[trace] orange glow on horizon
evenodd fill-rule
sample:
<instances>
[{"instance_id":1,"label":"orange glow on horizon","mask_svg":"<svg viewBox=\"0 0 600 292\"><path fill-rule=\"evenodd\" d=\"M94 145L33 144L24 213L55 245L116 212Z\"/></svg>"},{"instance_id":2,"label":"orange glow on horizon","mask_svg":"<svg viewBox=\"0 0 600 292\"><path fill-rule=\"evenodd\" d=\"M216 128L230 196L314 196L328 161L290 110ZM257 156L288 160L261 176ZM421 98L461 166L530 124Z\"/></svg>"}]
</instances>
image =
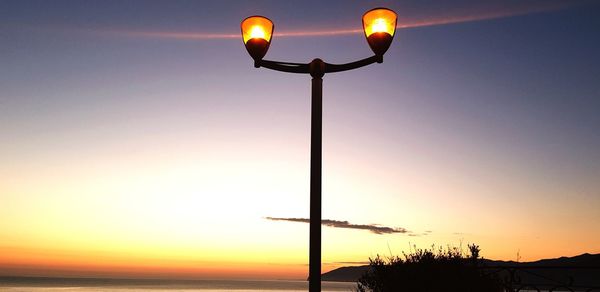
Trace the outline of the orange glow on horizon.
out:
<instances>
[{"instance_id":1,"label":"orange glow on horizon","mask_svg":"<svg viewBox=\"0 0 600 292\"><path fill-rule=\"evenodd\" d=\"M189 259L176 259L158 258L151 256L131 256L100 253L52 250L31 248L0 247L0 275L37 276L76 277L118 277L147 278L196 279L278 279L301 280L307 279L308 265L304 263L286 263L244 262L242 258L237 261L206 261L194 259L192 255ZM349 264L342 265L338 263L323 263L322 270L326 272Z\"/></svg>"},{"instance_id":2,"label":"orange glow on horizon","mask_svg":"<svg viewBox=\"0 0 600 292\"><path fill-rule=\"evenodd\" d=\"M9 248L5 247L0 249L0 275L39 276L111 277L156 278L197 279L201 278L222 279L234 278L245 279L305 279L307 272L307 265L300 263L272 263L258 262L228 261L208 261L196 260L193 256L188 259L157 258L152 256L131 256L99 253L51 250L23 248Z\"/></svg>"}]
</instances>

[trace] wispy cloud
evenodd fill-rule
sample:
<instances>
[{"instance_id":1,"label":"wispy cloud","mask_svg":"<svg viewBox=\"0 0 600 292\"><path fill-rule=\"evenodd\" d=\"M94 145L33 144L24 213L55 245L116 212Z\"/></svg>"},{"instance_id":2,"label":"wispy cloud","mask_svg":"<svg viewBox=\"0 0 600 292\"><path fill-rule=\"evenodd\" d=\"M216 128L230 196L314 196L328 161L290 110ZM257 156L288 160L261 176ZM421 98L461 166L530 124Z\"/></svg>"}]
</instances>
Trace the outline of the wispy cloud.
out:
<instances>
[{"instance_id":1,"label":"wispy cloud","mask_svg":"<svg viewBox=\"0 0 600 292\"><path fill-rule=\"evenodd\" d=\"M333 220L327 219L321 220L322 225L337 228L339 228L365 230L369 231L375 234L379 234L408 233L409 231L404 228L398 227L394 228L394 227L383 226L378 224L353 224L346 221ZM265 217L265 219L275 221L285 221L294 222L309 223L311 219L303 218L287 218L269 217Z\"/></svg>"},{"instance_id":2,"label":"wispy cloud","mask_svg":"<svg viewBox=\"0 0 600 292\"><path fill-rule=\"evenodd\" d=\"M426 236L431 234L433 232L430 230L428 230L421 233L409 232L408 231L408 236L415 237Z\"/></svg>"},{"instance_id":3,"label":"wispy cloud","mask_svg":"<svg viewBox=\"0 0 600 292\"><path fill-rule=\"evenodd\" d=\"M486 2L457 9L430 12L429 16L417 15L412 17L408 15L400 15L397 25L397 29L405 29L462 23L504 18L522 15L555 11L579 5L585 5L592 2L591 0L564 1L554 0L552 1L526 2L491 4ZM240 40L240 32L232 31L221 33L212 33L197 31L172 31L117 29L58 27L44 27L45 30L55 30L73 33L91 33L109 36L161 39L168 39L190 41L202 41L220 39ZM274 37L322 37L338 35L363 34L362 26L351 28L336 28L313 30L300 28L274 32Z\"/></svg>"},{"instance_id":4,"label":"wispy cloud","mask_svg":"<svg viewBox=\"0 0 600 292\"><path fill-rule=\"evenodd\" d=\"M398 20L397 29L404 29L461 23L495 19L503 18L536 13L555 11L567 8L577 4L582 5L588 1L547 1L543 2L528 3L526 2L509 5L502 3L502 5L478 5L474 12L472 9L464 9L447 13L441 12L434 13L431 17L427 17L407 18L405 15ZM130 37L162 38L169 39L187 40L238 39L242 36L237 32L221 33L156 31L112 30L102 30L101 33ZM287 31L274 31L274 37L320 37L336 35L361 34L364 33L362 27L356 28L345 28L314 30L307 30L299 29Z\"/></svg>"}]
</instances>

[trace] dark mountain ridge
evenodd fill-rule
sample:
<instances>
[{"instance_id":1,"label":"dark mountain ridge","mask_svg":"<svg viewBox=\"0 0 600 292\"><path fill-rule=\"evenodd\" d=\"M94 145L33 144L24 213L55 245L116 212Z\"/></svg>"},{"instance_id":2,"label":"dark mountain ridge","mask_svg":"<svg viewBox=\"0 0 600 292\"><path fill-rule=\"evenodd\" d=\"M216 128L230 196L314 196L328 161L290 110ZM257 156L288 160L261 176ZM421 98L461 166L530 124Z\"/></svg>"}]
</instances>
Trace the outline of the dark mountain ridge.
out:
<instances>
[{"instance_id":1,"label":"dark mountain ridge","mask_svg":"<svg viewBox=\"0 0 600 292\"><path fill-rule=\"evenodd\" d=\"M534 274L541 274L566 283L573 279L574 284L600 286L600 254L592 254L586 253L572 257L563 257L551 259L546 259L530 262L522 262L491 260L483 259L480 264L485 267L505 269L510 268L514 268L520 270L519 275L524 283L536 282L537 280ZM323 274L322 281L356 282L369 268L368 265L360 266L342 267Z\"/></svg>"}]
</instances>

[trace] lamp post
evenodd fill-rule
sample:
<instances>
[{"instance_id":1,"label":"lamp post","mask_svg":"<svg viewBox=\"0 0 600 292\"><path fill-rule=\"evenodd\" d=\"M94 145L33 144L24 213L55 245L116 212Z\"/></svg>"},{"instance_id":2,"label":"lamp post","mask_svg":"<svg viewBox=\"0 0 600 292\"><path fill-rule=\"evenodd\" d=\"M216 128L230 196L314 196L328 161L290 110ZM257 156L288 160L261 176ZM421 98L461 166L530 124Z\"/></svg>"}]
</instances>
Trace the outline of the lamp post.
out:
<instances>
[{"instance_id":1,"label":"lamp post","mask_svg":"<svg viewBox=\"0 0 600 292\"><path fill-rule=\"evenodd\" d=\"M310 213L309 264L309 292L319 292L321 287L321 219L322 141L322 79L324 74L350 70L376 63L382 63L384 54L391 44L396 28L397 14L388 8L376 8L366 12L362 19L365 36L370 47L376 55L360 60L344 64L333 64L327 63L317 58L308 63L296 63L264 60L270 44L274 28L273 22L264 16L252 16L243 20L241 24L242 38L248 52L254 60L254 68L262 67L278 71L291 73L310 74L312 78L311 101L310 197Z\"/></svg>"}]
</instances>

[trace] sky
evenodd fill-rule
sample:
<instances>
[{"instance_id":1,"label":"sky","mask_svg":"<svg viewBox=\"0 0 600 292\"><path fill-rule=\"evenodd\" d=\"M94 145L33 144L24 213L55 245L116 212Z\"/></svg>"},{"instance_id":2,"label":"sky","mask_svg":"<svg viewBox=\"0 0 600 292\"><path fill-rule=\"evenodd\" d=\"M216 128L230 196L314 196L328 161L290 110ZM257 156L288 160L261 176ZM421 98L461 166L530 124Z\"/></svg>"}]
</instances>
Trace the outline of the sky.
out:
<instances>
[{"instance_id":1,"label":"sky","mask_svg":"<svg viewBox=\"0 0 600 292\"><path fill-rule=\"evenodd\" d=\"M590 1L207 1L0 1L0 275L141 277L306 279L308 269L309 160L310 142L310 77L255 68L243 45L239 25L249 15L264 15L275 22L275 34L265 59L304 63L318 57L330 63L345 63L373 55L361 31L361 15L372 7L385 6L398 12L398 30L382 64L324 76L323 145L323 269L362 263L377 255L397 255L416 247L479 244L484 258L525 261L600 252L600 73L600 3Z\"/></svg>"}]
</instances>

